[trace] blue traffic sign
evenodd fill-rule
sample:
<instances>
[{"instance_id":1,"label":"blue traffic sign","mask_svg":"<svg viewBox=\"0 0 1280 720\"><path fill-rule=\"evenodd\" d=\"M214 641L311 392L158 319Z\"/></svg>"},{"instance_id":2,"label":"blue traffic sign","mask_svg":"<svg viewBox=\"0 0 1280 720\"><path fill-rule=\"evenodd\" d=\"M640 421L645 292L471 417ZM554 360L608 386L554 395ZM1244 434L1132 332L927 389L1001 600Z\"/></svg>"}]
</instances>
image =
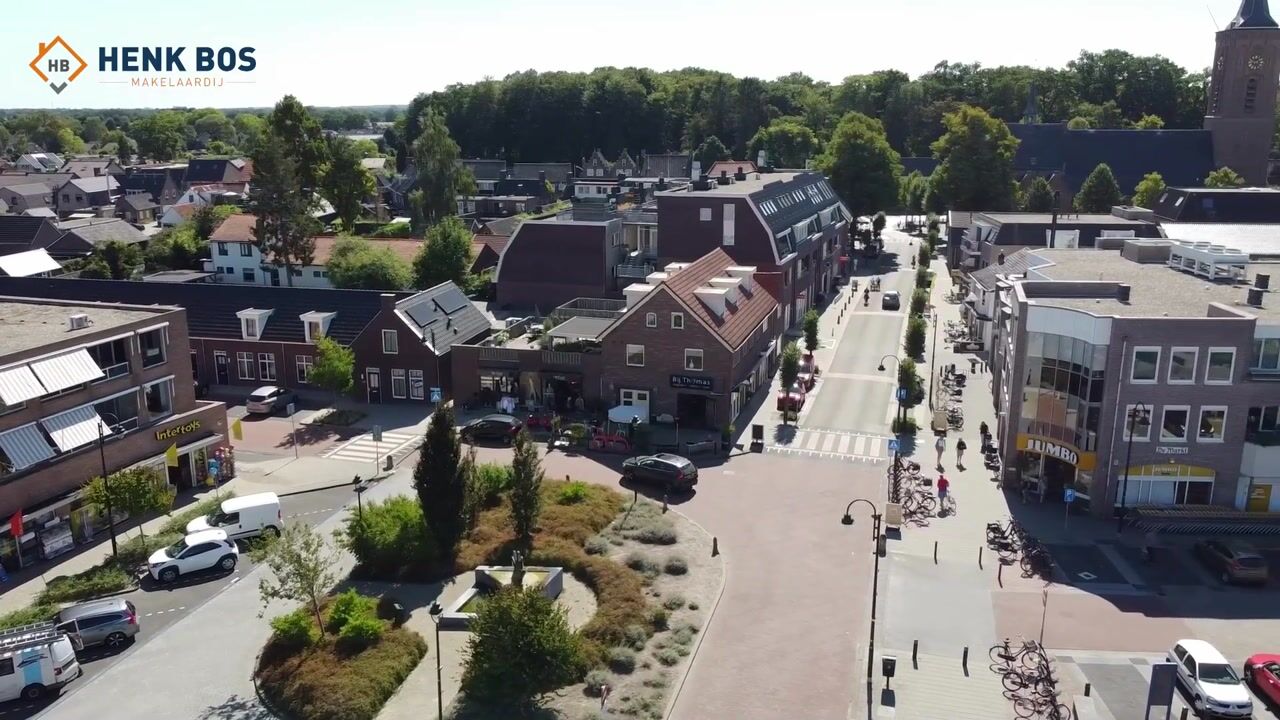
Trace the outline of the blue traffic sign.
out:
<instances>
[{"instance_id":1,"label":"blue traffic sign","mask_svg":"<svg viewBox=\"0 0 1280 720\"><path fill-rule=\"evenodd\" d=\"M900 445L898 439L888 439L888 451L891 453L895 453L899 451Z\"/></svg>"},{"instance_id":2,"label":"blue traffic sign","mask_svg":"<svg viewBox=\"0 0 1280 720\"><path fill-rule=\"evenodd\" d=\"M1076 497L1076 493L1074 489L1070 488L1066 488L1064 491L1064 502L1068 504L1074 502Z\"/></svg>"},{"instance_id":3,"label":"blue traffic sign","mask_svg":"<svg viewBox=\"0 0 1280 720\"><path fill-rule=\"evenodd\" d=\"M908 389L904 387L897 388L897 400L900 402L906 402L908 398Z\"/></svg>"},{"instance_id":4,"label":"blue traffic sign","mask_svg":"<svg viewBox=\"0 0 1280 720\"><path fill-rule=\"evenodd\" d=\"M431 387L430 390L430 403L437 403L441 402L442 398L442 389L439 387Z\"/></svg>"}]
</instances>

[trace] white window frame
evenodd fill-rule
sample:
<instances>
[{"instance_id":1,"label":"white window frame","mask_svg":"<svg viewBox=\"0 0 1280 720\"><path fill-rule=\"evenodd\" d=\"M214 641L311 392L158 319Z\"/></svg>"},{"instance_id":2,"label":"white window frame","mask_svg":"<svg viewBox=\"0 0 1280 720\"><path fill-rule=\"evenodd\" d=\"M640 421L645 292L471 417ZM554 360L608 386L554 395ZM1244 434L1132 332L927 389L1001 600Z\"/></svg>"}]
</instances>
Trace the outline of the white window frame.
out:
<instances>
[{"instance_id":1,"label":"white window frame","mask_svg":"<svg viewBox=\"0 0 1280 720\"><path fill-rule=\"evenodd\" d=\"M1180 385L1195 384L1198 365L1199 348L1195 347L1179 346L1175 346L1170 348L1170 361L1166 376L1167 384ZM1172 376L1172 371L1175 367L1173 357L1180 353L1191 353L1193 357L1193 364L1192 362L1190 377L1185 379L1174 379Z\"/></svg>"},{"instance_id":2,"label":"white window frame","mask_svg":"<svg viewBox=\"0 0 1280 720\"><path fill-rule=\"evenodd\" d=\"M632 367L645 367L645 346L641 344L625 344L625 361L627 366ZM637 353L639 354L639 363L632 362L632 355Z\"/></svg>"},{"instance_id":3,"label":"white window frame","mask_svg":"<svg viewBox=\"0 0 1280 720\"><path fill-rule=\"evenodd\" d=\"M244 339L249 340L255 340L259 339L259 331L258 320L255 318L241 318L242 328L242 334Z\"/></svg>"},{"instance_id":4,"label":"white window frame","mask_svg":"<svg viewBox=\"0 0 1280 720\"><path fill-rule=\"evenodd\" d=\"M1162 348L1159 346L1135 346L1132 351L1130 359L1130 375L1129 382L1132 384L1158 384L1160 362L1162 358ZM1136 367L1136 357L1139 352L1156 352L1155 371L1152 378L1148 379L1135 379L1134 374Z\"/></svg>"},{"instance_id":5,"label":"white window frame","mask_svg":"<svg viewBox=\"0 0 1280 720\"><path fill-rule=\"evenodd\" d=\"M394 329L382 329L382 350L383 354L393 355L398 354L398 332ZM390 348L388 350L388 339L391 339Z\"/></svg>"},{"instance_id":6,"label":"white window frame","mask_svg":"<svg viewBox=\"0 0 1280 720\"><path fill-rule=\"evenodd\" d=\"M1190 405L1165 405L1161 407L1161 424L1157 436L1159 443L1187 443L1190 432ZM1169 411L1182 411L1186 413L1186 421L1184 425L1184 437L1178 438L1166 437L1164 433L1165 422L1165 417Z\"/></svg>"},{"instance_id":7,"label":"white window frame","mask_svg":"<svg viewBox=\"0 0 1280 720\"><path fill-rule=\"evenodd\" d=\"M254 353L248 352L237 351L236 355L237 361L237 377L241 380L256 380L256 367ZM247 366L250 370L250 374L246 375L244 371Z\"/></svg>"},{"instance_id":8,"label":"white window frame","mask_svg":"<svg viewBox=\"0 0 1280 720\"><path fill-rule=\"evenodd\" d=\"M1235 347L1209 347L1207 351L1204 381L1205 385L1232 385L1234 376L1234 366L1237 354ZM1215 353L1229 353L1231 356L1231 363L1226 380L1214 380L1209 378L1209 373L1212 366L1212 358Z\"/></svg>"},{"instance_id":9,"label":"white window frame","mask_svg":"<svg viewBox=\"0 0 1280 720\"><path fill-rule=\"evenodd\" d=\"M407 377L405 369L394 368L390 370L391 380L391 394L394 399L407 399L408 395L408 386ZM400 387L397 393L397 380Z\"/></svg>"},{"instance_id":10,"label":"white window frame","mask_svg":"<svg viewBox=\"0 0 1280 720\"><path fill-rule=\"evenodd\" d=\"M1225 436L1229 411L1228 406L1222 405L1208 405L1200 407L1197 416L1197 426L1196 441L1199 443L1208 443L1221 444L1225 442ZM1200 435L1200 429L1204 413L1208 411L1222 411L1222 437L1214 438L1202 438Z\"/></svg>"},{"instance_id":11,"label":"white window frame","mask_svg":"<svg viewBox=\"0 0 1280 720\"><path fill-rule=\"evenodd\" d=\"M274 353L259 352L257 355L259 379L264 381L275 382L278 378L275 355Z\"/></svg>"},{"instance_id":12,"label":"white window frame","mask_svg":"<svg viewBox=\"0 0 1280 720\"><path fill-rule=\"evenodd\" d=\"M646 313L645 319L645 323L646 327L651 328L656 328L658 324L657 313L651 312Z\"/></svg>"},{"instance_id":13,"label":"white window frame","mask_svg":"<svg viewBox=\"0 0 1280 720\"><path fill-rule=\"evenodd\" d=\"M712 208L708 207L699 208L699 220L702 222L708 222L712 221Z\"/></svg>"},{"instance_id":14,"label":"white window frame","mask_svg":"<svg viewBox=\"0 0 1280 720\"><path fill-rule=\"evenodd\" d=\"M684 316L682 312L672 312L671 314L670 321L671 329L683 330L685 327Z\"/></svg>"},{"instance_id":15,"label":"white window frame","mask_svg":"<svg viewBox=\"0 0 1280 720\"><path fill-rule=\"evenodd\" d=\"M1139 436L1135 434L1132 439L1135 442L1149 442L1151 435L1151 430L1154 425L1153 420L1153 413L1150 407L1144 404L1143 406L1147 420L1146 426L1147 430L1145 436ZM1129 433L1129 422L1130 414L1138 407L1138 403L1126 405L1122 437L1126 442L1130 440Z\"/></svg>"},{"instance_id":16,"label":"white window frame","mask_svg":"<svg viewBox=\"0 0 1280 720\"><path fill-rule=\"evenodd\" d=\"M703 350L699 348L684 348L684 371L703 372L705 369L705 362ZM698 362L696 368L689 365L692 358L697 358Z\"/></svg>"},{"instance_id":17,"label":"white window frame","mask_svg":"<svg viewBox=\"0 0 1280 720\"><path fill-rule=\"evenodd\" d=\"M141 407L146 409L149 416L153 421L173 414L175 402L174 391L173 376L169 376L158 380L143 384L141 390L142 390ZM151 414L151 410L147 403L146 395L149 388L157 385L168 384L168 409L158 414Z\"/></svg>"},{"instance_id":18,"label":"white window frame","mask_svg":"<svg viewBox=\"0 0 1280 720\"><path fill-rule=\"evenodd\" d=\"M310 355L295 355L295 378L298 384L309 384L309 377L314 365L314 358Z\"/></svg>"},{"instance_id":19,"label":"white window frame","mask_svg":"<svg viewBox=\"0 0 1280 720\"><path fill-rule=\"evenodd\" d=\"M410 369L408 372L408 382L410 399L417 400L421 400L425 399L425 379L423 370L419 369Z\"/></svg>"}]
</instances>

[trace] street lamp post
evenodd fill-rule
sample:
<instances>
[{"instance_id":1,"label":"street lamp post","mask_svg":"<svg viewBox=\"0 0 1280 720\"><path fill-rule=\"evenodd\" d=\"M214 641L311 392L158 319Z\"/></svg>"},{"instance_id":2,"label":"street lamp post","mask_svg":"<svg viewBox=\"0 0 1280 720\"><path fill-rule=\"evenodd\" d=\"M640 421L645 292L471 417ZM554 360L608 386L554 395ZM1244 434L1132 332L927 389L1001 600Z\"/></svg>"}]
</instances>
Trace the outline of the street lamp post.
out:
<instances>
[{"instance_id":1,"label":"street lamp post","mask_svg":"<svg viewBox=\"0 0 1280 720\"><path fill-rule=\"evenodd\" d=\"M436 663L437 677L437 696L438 718L443 720L442 667L442 653L440 643L440 621L443 609L439 602L433 602L429 609L429 613L435 626L436 653L437 657Z\"/></svg>"},{"instance_id":2,"label":"street lamp post","mask_svg":"<svg viewBox=\"0 0 1280 720\"><path fill-rule=\"evenodd\" d=\"M931 311L932 333L932 342L930 354L930 375L928 395L928 401L929 409L932 411L934 407L933 393L934 384L936 349L938 318L936 310Z\"/></svg>"},{"instance_id":3,"label":"street lamp post","mask_svg":"<svg viewBox=\"0 0 1280 720\"><path fill-rule=\"evenodd\" d=\"M1138 401L1129 411L1128 424L1128 438L1124 474L1120 498L1120 507L1117 516L1117 533L1122 532L1125 518L1127 514L1127 489L1130 471L1130 466L1134 435L1135 424L1140 412L1148 417L1151 409L1143 403Z\"/></svg>"},{"instance_id":4,"label":"street lamp post","mask_svg":"<svg viewBox=\"0 0 1280 720\"><path fill-rule=\"evenodd\" d=\"M842 525L851 526L855 523L850 511L855 503L865 503L871 507L873 524L873 552L874 556L873 581L870 620L869 647L867 662L866 677L868 705L871 701L870 696L872 690L874 658L874 645L877 615L878 577L880 550L880 530L882 517L876 505L869 500L858 498L849 502L841 519Z\"/></svg>"},{"instance_id":5,"label":"street lamp post","mask_svg":"<svg viewBox=\"0 0 1280 720\"><path fill-rule=\"evenodd\" d=\"M898 415L905 419L905 409L901 392L904 386L899 381L896 384L895 398L898 406ZM896 355L886 354L880 360L877 370L882 372L886 370L885 361L891 359L897 364L896 366L900 372L901 367L900 360Z\"/></svg>"},{"instance_id":6,"label":"street lamp post","mask_svg":"<svg viewBox=\"0 0 1280 720\"><path fill-rule=\"evenodd\" d=\"M103 430L107 427L100 416L107 416L113 418L112 428L119 426L119 418L110 413L99 413L100 418L97 426L98 434L98 445L100 453L101 468L106 505L105 509L107 515L113 559L118 560L118 551L117 536L111 499L111 494L109 476L105 453L105 434Z\"/></svg>"},{"instance_id":7,"label":"street lamp post","mask_svg":"<svg viewBox=\"0 0 1280 720\"><path fill-rule=\"evenodd\" d=\"M358 520L362 521L363 517L362 512L362 495L369 488L362 480L361 475L355 475L352 482L353 488L353 492L356 494L358 507Z\"/></svg>"}]
</instances>

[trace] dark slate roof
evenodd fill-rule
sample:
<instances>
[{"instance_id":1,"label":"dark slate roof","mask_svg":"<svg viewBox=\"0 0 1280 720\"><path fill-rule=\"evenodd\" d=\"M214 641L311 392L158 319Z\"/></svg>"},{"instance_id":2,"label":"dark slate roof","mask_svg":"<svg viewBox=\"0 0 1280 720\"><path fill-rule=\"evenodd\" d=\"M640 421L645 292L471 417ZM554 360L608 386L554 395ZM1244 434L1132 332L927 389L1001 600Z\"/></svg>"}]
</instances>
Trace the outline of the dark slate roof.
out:
<instances>
[{"instance_id":1,"label":"dark slate roof","mask_svg":"<svg viewBox=\"0 0 1280 720\"><path fill-rule=\"evenodd\" d=\"M121 183L122 189L127 192L131 191L135 194L144 194L150 196L154 201L162 197L165 189L166 183L170 175L165 172L147 171L149 172L135 172L126 176ZM175 178L175 182L179 182L180 178Z\"/></svg>"},{"instance_id":2,"label":"dark slate roof","mask_svg":"<svg viewBox=\"0 0 1280 720\"><path fill-rule=\"evenodd\" d=\"M500 179L502 171L506 170L506 162L503 160L485 159L461 159L461 164L471 170L476 180L496 180Z\"/></svg>"},{"instance_id":3,"label":"dark slate roof","mask_svg":"<svg viewBox=\"0 0 1280 720\"><path fill-rule=\"evenodd\" d=\"M767 183L764 188L750 194L750 199L756 205L775 234L786 230L825 209L838 204L840 200L829 184L825 176L816 172L799 172L784 180L768 182L772 177L783 178L784 174L760 176ZM780 199L784 195L788 196L785 202L776 202L777 209L772 212L760 206L767 201ZM812 194L806 189L812 186L817 186ZM801 191L798 200L794 199L796 190Z\"/></svg>"},{"instance_id":4,"label":"dark slate roof","mask_svg":"<svg viewBox=\"0 0 1280 720\"><path fill-rule=\"evenodd\" d=\"M7 254L29 250L34 248L38 237L44 228L47 237L56 239L60 234L47 218L15 215L0 215L0 254Z\"/></svg>"},{"instance_id":5,"label":"dark slate roof","mask_svg":"<svg viewBox=\"0 0 1280 720\"><path fill-rule=\"evenodd\" d=\"M993 244L1000 246L1039 246L1044 244L1047 233L1053 226L1053 217L1046 213L1011 213L982 213L977 217L996 228L994 235L987 240ZM1129 219L1106 214L1060 214L1057 219L1057 231L1079 231L1079 247L1093 247L1103 231L1131 231L1139 238L1162 238L1159 226L1151 222Z\"/></svg>"},{"instance_id":6,"label":"dark slate roof","mask_svg":"<svg viewBox=\"0 0 1280 720\"><path fill-rule=\"evenodd\" d=\"M643 156L641 172L647 177L678 178L689 178L691 167L691 156L687 154L650 154Z\"/></svg>"},{"instance_id":7,"label":"dark slate roof","mask_svg":"<svg viewBox=\"0 0 1280 720\"><path fill-rule=\"evenodd\" d=\"M1280 191L1268 188L1180 188L1170 187L1161 195L1153 209L1158 218L1176 222L1209 222L1251 224L1280 223Z\"/></svg>"},{"instance_id":8,"label":"dark slate roof","mask_svg":"<svg viewBox=\"0 0 1280 720\"><path fill-rule=\"evenodd\" d=\"M147 193L137 193L123 196L117 200L117 206L122 205L130 207L135 211L141 211L158 207L158 206L153 200L151 195Z\"/></svg>"},{"instance_id":9,"label":"dark slate roof","mask_svg":"<svg viewBox=\"0 0 1280 720\"><path fill-rule=\"evenodd\" d=\"M495 235L504 235L509 237L513 235L523 221L523 220L514 216L503 218L485 218L480 221Z\"/></svg>"},{"instance_id":10,"label":"dark slate roof","mask_svg":"<svg viewBox=\"0 0 1280 720\"><path fill-rule=\"evenodd\" d=\"M1014 168L1020 170L1058 170L1063 168L1065 164L1063 153L1065 136L1067 128L1065 123L1050 123L1036 124L1010 123L1008 126L1013 135L1020 141L1014 160Z\"/></svg>"},{"instance_id":11,"label":"dark slate roof","mask_svg":"<svg viewBox=\"0 0 1280 720\"><path fill-rule=\"evenodd\" d=\"M1045 261L1029 249L1023 248L1006 257L1003 264L993 263L969 274L971 281L978 286L988 289L992 289L996 286L999 276L1018 275L1024 275L1030 268L1043 265Z\"/></svg>"},{"instance_id":12,"label":"dark slate roof","mask_svg":"<svg viewBox=\"0 0 1280 720\"><path fill-rule=\"evenodd\" d=\"M1234 19L1228 24L1227 29L1244 28L1276 28L1277 24L1270 14L1267 0L1242 0L1240 8Z\"/></svg>"},{"instance_id":13,"label":"dark slate roof","mask_svg":"<svg viewBox=\"0 0 1280 720\"><path fill-rule=\"evenodd\" d=\"M573 173L573 163L556 163L514 163L512 167L512 179L537 179L539 171L546 172L546 179L554 183L568 183Z\"/></svg>"},{"instance_id":14,"label":"dark slate roof","mask_svg":"<svg viewBox=\"0 0 1280 720\"><path fill-rule=\"evenodd\" d=\"M496 280L499 284L513 282L603 287L605 283L605 265L607 234L607 223L600 222L524 221L510 239L503 253Z\"/></svg>"},{"instance_id":15,"label":"dark slate roof","mask_svg":"<svg viewBox=\"0 0 1280 720\"><path fill-rule=\"evenodd\" d=\"M902 157L901 162L903 169L903 175L909 175L912 171L917 171L926 177L930 176L939 163L937 159L932 157Z\"/></svg>"},{"instance_id":16,"label":"dark slate roof","mask_svg":"<svg viewBox=\"0 0 1280 720\"><path fill-rule=\"evenodd\" d=\"M246 160L238 158L202 158L189 160L185 176L185 182L189 185L212 183L232 183L247 182L251 179L252 165Z\"/></svg>"},{"instance_id":17,"label":"dark slate roof","mask_svg":"<svg viewBox=\"0 0 1280 720\"><path fill-rule=\"evenodd\" d=\"M235 285L222 285L55 278L0 278L0 294L21 297L53 298L78 301L173 306L186 308L189 337L241 339L241 327L237 312L252 308L274 310L261 331L261 342L305 343L305 330L299 316L312 311L336 313L326 335L345 345L351 344L381 311L381 292L375 291ZM400 300L411 293L394 293Z\"/></svg>"},{"instance_id":18,"label":"dark slate roof","mask_svg":"<svg viewBox=\"0 0 1280 720\"><path fill-rule=\"evenodd\" d=\"M427 344L436 355L445 355L454 344L466 343L488 334L491 325L488 317L474 305L454 283L448 281L397 302L396 306L397 316Z\"/></svg>"},{"instance_id":19,"label":"dark slate roof","mask_svg":"<svg viewBox=\"0 0 1280 720\"><path fill-rule=\"evenodd\" d=\"M1206 130L1068 130L1066 134L1066 182L1076 190L1099 163L1105 162L1110 166L1123 194L1131 196L1138 182L1149 172L1159 172L1167 186L1200 186L1213 168L1213 152L1211 134Z\"/></svg>"}]
</instances>

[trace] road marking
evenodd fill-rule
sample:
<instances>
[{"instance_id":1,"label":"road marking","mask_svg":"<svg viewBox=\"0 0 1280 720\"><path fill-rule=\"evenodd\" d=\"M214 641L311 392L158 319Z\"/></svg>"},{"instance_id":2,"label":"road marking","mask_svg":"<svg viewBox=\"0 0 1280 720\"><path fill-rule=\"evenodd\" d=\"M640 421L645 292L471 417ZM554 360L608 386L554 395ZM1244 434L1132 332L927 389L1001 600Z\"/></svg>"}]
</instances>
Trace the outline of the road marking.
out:
<instances>
[{"instance_id":1,"label":"road marking","mask_svg":"<svg viewBox=\"0 0 1280 720\"><path fill-rule=\"evenodd\" d=\"M850 441L854 439L847 435L842 435L839 440L838 453L841 454L846 454L850 444Z\"/></svg>"},{"instance_id":2,"label":"road marking","mask_svg":"<svg viewBox=\"0 0 1280 720\"><path fill-rule=\"evenodd\" d=\"M867 452L867 447L869 443L869 438L865 436L857 436L854 441L854 455L865 455Z\"/></svg>"},{"instance_id":3,"label":"road marking","mask_svg":"<svg viewBox=\"0 0 1280 720\"><path fill-rule=\"evenodd\" d=\"M824 440L822 448L822 452L832 452L837 440L839 439L839 436L829 434L824 436Z\"/></svg>"},{"instance_id":4,"label":"road marking","mask_svg":"<svg viewBox=\"0 0 1280 720\"><path fill-rule=\"evenodd\" d=\"M382 442L374 443L372 433L366 433L322 454L322 457L358 462L371 463L388 456L394 456L418 441L421 436L406 433L384 432Z\"/></svg>"}]
</instances>

